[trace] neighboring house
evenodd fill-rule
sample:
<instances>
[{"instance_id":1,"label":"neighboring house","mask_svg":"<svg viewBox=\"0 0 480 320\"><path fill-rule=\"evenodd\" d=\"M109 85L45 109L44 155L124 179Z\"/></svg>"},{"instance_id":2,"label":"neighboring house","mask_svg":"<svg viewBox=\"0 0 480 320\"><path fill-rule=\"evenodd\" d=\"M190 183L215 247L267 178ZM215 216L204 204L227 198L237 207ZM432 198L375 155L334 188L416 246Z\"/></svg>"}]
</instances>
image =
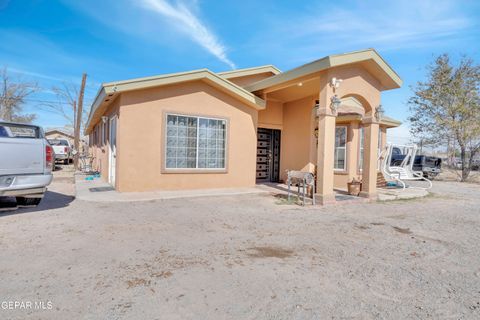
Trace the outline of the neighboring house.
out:
<instances>
[{"instance_id":1,"label":"neighboring house","mask_svg":"<svg viewBox=\"0 0 480 320\"><path fill-rule=\"evenodd\" d=\"M47 129L45 133L45 137L48 139L65 139L69 141L72 146L73 146L74 142L74 138L73 131L70 130L65 128L50 128L52 129Z\"/></svg>"},{"instance_id":2,"label":"neighboring house","mask_svg":"<svg viewBox=\"0 0 480 320\"><path fill-rule=\"evenodd\" d=\"M216 73L206 69L109 83L103 84L92 106L86 128L97 171L119 191L173 190L207 188L252 187L258 182L277 182L285 179L286 170L306 170L317 173L317 199L322 203L334 201L334 188L345 189L348 182L354 178L363 180L362 197L376 197L378 150L385 145L386 129L399 126L400 122L382 115L380 111L381 91L400 88L402 80L374 49L362 51L328 56L283 73L273 66L267 66Z\"/></svg>"},{"instance_id":3,"label":"neighboring house","mask_svg":"<svg viewBox=\"0 0 480 320\"><path fill-rule=\"evenodd\" d=\"M45 133L45 137L48 139L64 139L69 140L71 146L74 146L74 136L73 131L67 128L50 128L52 129L47 129ZM80 140L80 152L84 152L83 151L88 143L89 137L87 136L83 136Z\"/></svg>"}]
</instances>

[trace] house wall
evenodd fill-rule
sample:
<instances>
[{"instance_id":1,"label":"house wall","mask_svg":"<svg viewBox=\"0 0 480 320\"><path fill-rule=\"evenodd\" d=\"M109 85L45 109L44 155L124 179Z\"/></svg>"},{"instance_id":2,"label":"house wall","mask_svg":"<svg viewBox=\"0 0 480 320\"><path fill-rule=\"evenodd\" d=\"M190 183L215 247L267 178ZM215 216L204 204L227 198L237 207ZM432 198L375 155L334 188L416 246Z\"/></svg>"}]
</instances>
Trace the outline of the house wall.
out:
<instances>
[{"instance_id":1,"label":"house wall","mask_svg":"<svg viewBox=\"0 0 480 320\"><path fill-rule=\"evenodd\" d=\"M172 190L206 188L250 187L255 186L256 153L256 134L258 115L258 111L201 81L197 81L159 88L140 90L122 94L121 100L119 124L118 128L117 189L123 191ZM167 112L189 115L222 118L227 120L227 168L225 172L211 172L199 171L195 173L172 173L163 169L164 137L164 119Z\"/></svg>"},{"instance_id":2,"label":"house wall","mask_svg":"<svg viewBox=\"0 0 480 320\"><path fill-rule=\"evenodd\" d=\"M279 102L267 100L266 109L258 111L258 127L262 128L277 129L283 129L283 111L284 107L282 102Z\"/></svg>"},{"instance_id":3,"label":"house wall","mask_svg":"<svg viewBox=\"0 0 480 320\"><path fill-rule=\"evenodd\" d=\"M283 104L283 129L281 135L281 147L280 170L280 179L286 180L286 170L299 170L312 171L315 165L311 161L310 153L311 139L313 139L312 114L316 98L312 96Z\"/></svg>"},{"instance_id":4,"label":"house wall","mask_svg":"<svg viewBox=\"0 0 480 320\"><path fill-rule=\"evenodd\" d=\"M109 121L105 126L105 141L102 141L102 136L101 132L102 128L102 121L98 121L94 126L94 130L89 136L89 153L93 158L93 170L100 172L102 180L108 182L109 166L110 145L109 130ZM104 115L110 118L114 116L119 116L119 110L121 97L117 97L107 108ZM117 141L117 156L119 152L118 140Z\"/></svg>"}]
</instances>

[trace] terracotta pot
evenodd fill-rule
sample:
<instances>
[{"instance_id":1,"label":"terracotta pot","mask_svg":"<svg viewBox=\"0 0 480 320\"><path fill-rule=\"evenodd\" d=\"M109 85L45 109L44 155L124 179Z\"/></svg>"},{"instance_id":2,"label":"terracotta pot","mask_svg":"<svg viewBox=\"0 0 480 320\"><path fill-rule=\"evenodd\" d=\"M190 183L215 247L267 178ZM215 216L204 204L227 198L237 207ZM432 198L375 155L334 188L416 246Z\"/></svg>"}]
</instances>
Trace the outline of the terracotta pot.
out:
<instances>
[{"instance_id":1,"label":"terracotta pot","mask_svg":"<svg viewBox=\"0 0 480 320\"><path fill-rule=\"evenodd\" d=\"M352 195L357 196L360 194L361 188L361 183L359 182L349 182L348 184L347 182L348 190L348 194Z\"/></svg>"}]
</instances>

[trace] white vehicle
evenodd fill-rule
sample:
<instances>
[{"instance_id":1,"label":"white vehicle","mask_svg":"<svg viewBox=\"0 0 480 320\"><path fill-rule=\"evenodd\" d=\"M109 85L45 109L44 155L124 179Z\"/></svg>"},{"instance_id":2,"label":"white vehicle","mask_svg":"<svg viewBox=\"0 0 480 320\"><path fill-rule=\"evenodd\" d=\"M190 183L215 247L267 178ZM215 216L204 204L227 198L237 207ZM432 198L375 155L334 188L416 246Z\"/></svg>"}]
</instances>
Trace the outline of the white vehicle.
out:
<instances>
[{"instance_id":1,"label":"white vehicle","mask_svg":"<svg viewBox=\"0 0 480 320\"><path fill-rule=\"evenodd\" d=\"M48 143L44 136L43 130L37 126L4 122L0 122L0 197L16 197L17 205L23 206L28 205L38 205L52 180L52 170L54 159L53 149Z\"/></svg>"},{"instance_id":2,"label":"white vehicle","mask_svg":"<svg viewBox=\"0 0 480 320\"><path fill-rule=\"evenodd\" d=\"M49 144L52 146L55 154L55 161L63 161L64 164L69 164L72 159L73 161L73 153L72 151L73 149L71 145L69 140L65 139L48 139Z\"/></svg>"}]
</instances>

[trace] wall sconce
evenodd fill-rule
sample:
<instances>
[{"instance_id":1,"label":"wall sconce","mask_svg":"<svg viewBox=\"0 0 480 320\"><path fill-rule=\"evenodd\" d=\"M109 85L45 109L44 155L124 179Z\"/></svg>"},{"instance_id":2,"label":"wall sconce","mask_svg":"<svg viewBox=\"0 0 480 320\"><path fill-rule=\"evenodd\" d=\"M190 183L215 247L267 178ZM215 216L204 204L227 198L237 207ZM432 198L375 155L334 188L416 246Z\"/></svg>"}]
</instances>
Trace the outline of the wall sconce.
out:
<instances>
[{"instance_id":1,"label":"wall sconce","mask_svg":"<svg viewBox=\"0 0 480 320\"><path fill-rule=\"evenodd\" d=\"M341 103L341 100L337 97L339 96L335 95L331 97L331 103L330 107L334 115L337 115L337 111Z\"/></svg>"},{"instance_id":2,"label":"wall sconce","mask_svg":"<svg viewBox=\"0 0 480 320\"><path fill-rule=\"evenodd\" d=\"M106 116L102 116L101 119L104 124L107 123L108 117Z\"/></svg>"},{"instance_id":3,"label":"wall sconce","mask_svg":"<svg viewBox=\"0 0 480 320\"><path fill-rule=\"evenodd\" d=\"M375 112L374 115L377 121L381 121L384 115L384 110L381 104L379 105L375 108Z\"/></svg>"}]
</instances>

